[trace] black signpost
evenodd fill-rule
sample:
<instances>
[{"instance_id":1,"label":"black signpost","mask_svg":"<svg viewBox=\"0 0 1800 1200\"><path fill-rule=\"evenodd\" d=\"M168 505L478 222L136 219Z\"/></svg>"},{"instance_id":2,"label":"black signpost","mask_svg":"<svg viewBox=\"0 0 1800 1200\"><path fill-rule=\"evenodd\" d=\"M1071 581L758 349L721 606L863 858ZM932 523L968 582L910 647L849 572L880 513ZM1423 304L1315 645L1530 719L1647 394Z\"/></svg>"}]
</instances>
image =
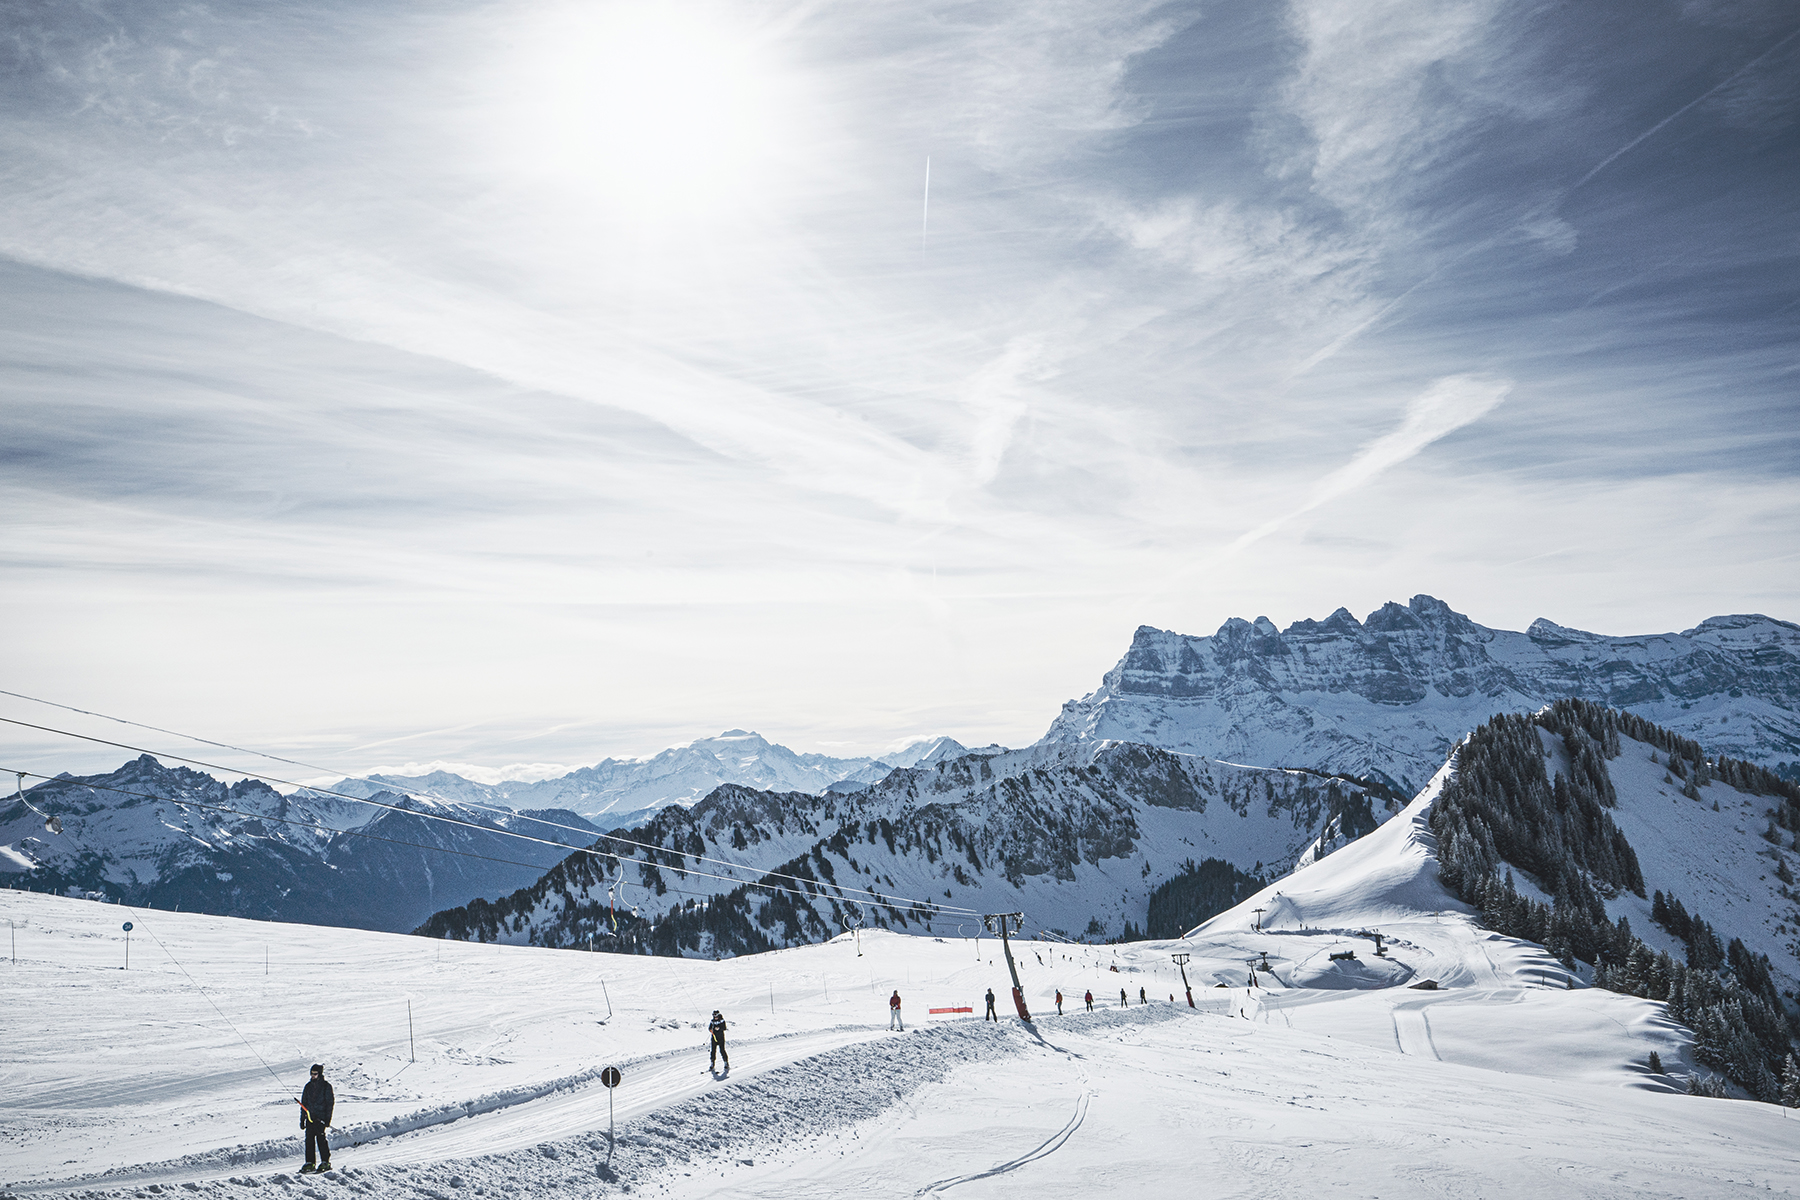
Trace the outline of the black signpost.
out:
<instances>
[{"instance_id":1,"label":"black signpost","mask_svg":"<svg viewBox=\"0 0 1800 1200\"><path fill-rule=\"evenodd\" d=\"M133 928L133 922L127 921L123 923L122 928L126 935L125 960L125 969L129 970L129 935Z\"/></svg>"},{"instance_id":2,"label":"black signpost","mask_svg":"<svg viewBox=\"0 0 1800 1200\"><path fill-rule=\"evenodd\" d=\"M604 1086L608 1089L609 1105L609 1126L608 1165L612 1157L614 1142L613 1101L614 1090L618 1087L622 1078L620 1071L615 1067L609 1066L602 1071L600 1079Z\"/></svg>"}]
</instances>

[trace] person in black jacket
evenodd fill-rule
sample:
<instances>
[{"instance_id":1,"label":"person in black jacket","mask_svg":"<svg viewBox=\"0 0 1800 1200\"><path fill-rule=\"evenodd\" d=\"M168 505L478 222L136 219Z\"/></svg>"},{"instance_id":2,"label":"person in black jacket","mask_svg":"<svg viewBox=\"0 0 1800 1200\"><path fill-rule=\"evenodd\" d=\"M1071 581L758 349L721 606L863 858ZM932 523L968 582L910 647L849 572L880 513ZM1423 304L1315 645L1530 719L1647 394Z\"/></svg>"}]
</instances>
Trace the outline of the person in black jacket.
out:
<instances>
[{"instance_id":1,"label":"person in black jacket","mask_svg":"<svg viewBox=\"0 0 1800 1200\"><path fill-rule=\"evenodd\" d=\"M718 1059L723 1058L725 1070L729 1073L729 1059L726 1049L725 1039L727 1024L719 1010L714 1010L708 1028L710 1035L710 1043L709 1070L716 1070Z\"/></svg>"},{"instance_id":2,"label":"person in black jacket","mask_svg":"<svg viewBox=\"0 0 1800 1200\"><path fill-rule=\"evenodd\" d=\"M301 1127L305 1133L305 1163L300 1173L331 1170L330 1153L326 1132L331 1123L335 1099L333 1088L324 1077L322 1065L314 1063L310 1070L310 1078L304 1088L299 1101L301 1108ZM315 1169L315 1148L318 1164Z\"/></svg>"}]
</instances>

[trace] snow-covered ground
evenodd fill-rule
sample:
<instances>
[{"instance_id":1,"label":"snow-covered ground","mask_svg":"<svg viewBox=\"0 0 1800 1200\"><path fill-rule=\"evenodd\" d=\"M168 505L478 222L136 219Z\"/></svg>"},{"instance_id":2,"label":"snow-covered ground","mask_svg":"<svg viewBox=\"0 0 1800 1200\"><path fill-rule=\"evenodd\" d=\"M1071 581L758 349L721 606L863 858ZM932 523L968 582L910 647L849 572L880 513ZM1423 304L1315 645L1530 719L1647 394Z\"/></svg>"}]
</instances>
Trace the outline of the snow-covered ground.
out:
<instances>
[{"instance_id":1,"label":"snow-covered ground","mask_svg":"<svg viewBox=\"0 0 1800 1200\"><path fill-rule=\"evenodd\" d=\"M150 1197L175 1186L202 1195L324 1195L340 1189L380 1196L809 1196L1174 1194L1255 1195L1304 1189L1351 1196L1524 1195L1703 1196L1800 1191L1800 1128L1781 1107L1682 1095L1687 1038L1653 1003L1583 987L1535 947L1480 930L1436 882L1427 792L1383 827L1175 941L1092 947L1035 941L1013 943L1034 1025L925 1011L981 1004L990 986L1008 1012L1008 980L997 942L878 933L725 962L597 955L142 910L0 891L19 956L6 964L0 1183L16 1195L63 1192ZM295 1095L310 1061L323 1061L337 1089L335 1174L301 1178ZM706 1069L704 1024L715 1007L731 1020L732 1071L717 1078ZM602 1068L621 1067L612 1145ZM901 991L909 1029L887 1030L887 994ZM1197 1006L1187 1007L1173 954L1186 953ZM120 925L134 921L129 971Z\"/></svg>"}]
</instances>

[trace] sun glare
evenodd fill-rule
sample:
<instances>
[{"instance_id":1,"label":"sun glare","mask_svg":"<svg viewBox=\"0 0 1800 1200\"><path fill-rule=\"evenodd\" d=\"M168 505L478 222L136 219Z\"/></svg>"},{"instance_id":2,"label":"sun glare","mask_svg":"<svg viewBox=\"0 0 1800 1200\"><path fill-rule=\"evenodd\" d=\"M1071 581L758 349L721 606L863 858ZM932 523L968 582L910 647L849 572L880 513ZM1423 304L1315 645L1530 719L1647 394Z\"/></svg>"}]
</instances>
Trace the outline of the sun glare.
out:
<instances>
[{"instance_id":1,"label":"sun glare","mask_svg":"<svg viewBox=\"0 0 1800 1200\"><path fill-rule=\"evenodd\" d=\"M749 201L781 153L785 122L778 71L768 60L766 42L732 19L730 10L708 6L634 3L562 9L535 24L509 65L506 91L520 100L499 136L509 141L504 156L525 175L542 176L593 195L600 202L649 214L669 210L689 215Z\"/></svg>"}]
</instances>

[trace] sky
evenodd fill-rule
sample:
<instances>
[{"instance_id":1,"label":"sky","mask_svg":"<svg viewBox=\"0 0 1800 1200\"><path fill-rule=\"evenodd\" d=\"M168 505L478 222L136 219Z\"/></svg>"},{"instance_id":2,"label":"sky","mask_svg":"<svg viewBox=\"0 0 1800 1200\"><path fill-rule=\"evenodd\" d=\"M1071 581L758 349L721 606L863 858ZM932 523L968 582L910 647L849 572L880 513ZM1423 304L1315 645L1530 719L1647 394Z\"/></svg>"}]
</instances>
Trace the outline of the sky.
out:
<instances>
[{"instance_id":1,"label":"sky","mask_svg":"<svg viewBox=\"0 0 1800 1200\"><path fill-rule=\"evenodd\" d=\"M1288 622L1430 593L1488 626L1519 629L1538 616L1607 634L1663 632L1736 611L1800 620L1800 16L1789 3L1298 0L1286 3L896 2L77 4L1 2L0 23L0 688L356 771L440 762L533 775L743 727L802 750L867 755L924 734L1022 745L1115 663L1140 623L1204 635L1232 616ZM10 726L0 731L0 769L102 769L124 753ZM6 699L0 715L57 726L52 710Z\"/></svg>"}]
</instances>

